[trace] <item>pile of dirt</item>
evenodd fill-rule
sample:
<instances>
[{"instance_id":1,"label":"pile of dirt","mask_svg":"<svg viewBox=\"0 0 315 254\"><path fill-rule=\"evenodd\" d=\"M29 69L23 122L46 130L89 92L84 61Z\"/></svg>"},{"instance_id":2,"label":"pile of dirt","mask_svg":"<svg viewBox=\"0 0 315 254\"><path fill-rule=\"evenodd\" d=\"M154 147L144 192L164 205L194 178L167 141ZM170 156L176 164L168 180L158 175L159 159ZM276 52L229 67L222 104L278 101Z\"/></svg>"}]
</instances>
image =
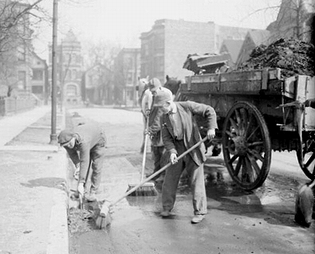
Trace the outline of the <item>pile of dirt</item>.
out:
<instances>
[{"instance_id":1,"label":"pile of dirt","mask_svg":"<svg viewBox=\"0 0 315 254\"><path fill-rule=\"evenodd\" d=\"M294 39L279 39L279 40L267 46L262 45L255 48L250 55L250 59L243 63L239 66L238 70L249 70L267 68L281 68L283 71L281 76L286 77L297 75L295 74L314 76L315 72L314 68L315 62L314 58L315 50L313 44L305 42L300 40Z\"/></svg>"}]
</instances>

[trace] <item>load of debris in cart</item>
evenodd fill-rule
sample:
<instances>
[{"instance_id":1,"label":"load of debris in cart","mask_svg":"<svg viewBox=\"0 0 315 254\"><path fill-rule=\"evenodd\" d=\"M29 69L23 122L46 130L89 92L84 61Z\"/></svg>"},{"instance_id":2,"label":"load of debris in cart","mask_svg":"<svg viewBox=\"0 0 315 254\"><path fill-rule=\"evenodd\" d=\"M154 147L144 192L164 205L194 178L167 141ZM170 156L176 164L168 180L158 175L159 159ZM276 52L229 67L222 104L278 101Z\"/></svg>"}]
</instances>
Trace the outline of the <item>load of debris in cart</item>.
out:
<instances>
[{"instance_id":1,"label":"load of debris in cart","mask_svg":"<svg viewBox=\"0 0 315 254\"><path fill-rule=\"evenodd\" d=\"M262 45L257 47L251 52L250 57L247 61L242 63L236 70L248 70L268 68L281 68L281 73L283 78L293 76L297 74L302 75L314 76L315 72L314 68L315 64L314 56L315 52L314 45L300 40L294 39L280 39L275 42L267 46Z\"/></svg>"}]
</instances>

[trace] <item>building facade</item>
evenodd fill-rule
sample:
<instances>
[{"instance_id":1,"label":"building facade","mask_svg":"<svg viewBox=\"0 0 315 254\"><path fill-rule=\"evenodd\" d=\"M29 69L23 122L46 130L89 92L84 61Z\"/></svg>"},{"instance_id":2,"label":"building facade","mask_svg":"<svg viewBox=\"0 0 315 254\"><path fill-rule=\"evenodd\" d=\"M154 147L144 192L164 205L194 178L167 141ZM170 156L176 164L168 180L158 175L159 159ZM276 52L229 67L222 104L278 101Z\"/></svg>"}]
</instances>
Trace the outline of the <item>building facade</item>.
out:
<instances>
[{"instance_id":1,"label":"building facade","mask_svg":"<svg viewBox=\"0 0 315 254\"><path fill-rule=\"evenodd\" d=\"M71 29L65 37L57 47L56 54L57 68L57 91L58 99L65 103L72 104L77 104L82 102L81 89L82 67L81 44L77 39ZM49 47L49 83L51 88L52 81L51 79L52 63L52 44Z\"/></svg>"},{"instance_id":2,"label":"building facade","mask_svg":"<svg viewBox=\"0 0 315 254\"><path fill-rule=\"evenodd\" d=\"M215 54L219 53L222 42L227 39L234 40L243 40L250 29L244 28L221 26L218 25L213 22L195 22L180 20L161 19L163 20L157 20L150 31L142 33L140 37L141 43L141 77L157 77L163 84L165 81L166 75L183 80L186 75L193 75L190 71L183 69L183 65L189 54L203 54L208 53Z\"/></svg>"},{"instance_id":3,"label":"building facade","mask_svg":"<svg viewBox=\"0 0 315 254\"><path fill-rule=\"evenodd\" d=\"M114 76L114 92L116 103L123 105L130 106L137 106L138 96L136 88L138 84L138 80L140 77L140 60L141 62L140 53L140 48L123 48L116 57L114 65L114 71L115 69Z\"/></svg>"},{"instance_id":4,"label":"building facade","mask_svg":"<svg viewBox=\"0 0 315 254\"><path fill-rule=\"evenodd\" d=\"M34 52L32 52L31 59L31 67L32 71L31 78L31 91L35 96L36 94L37 98L43 101L47 101L49 95L48 78L48 67L46 61L42 59Z\"/></svg>"}]
</instances>

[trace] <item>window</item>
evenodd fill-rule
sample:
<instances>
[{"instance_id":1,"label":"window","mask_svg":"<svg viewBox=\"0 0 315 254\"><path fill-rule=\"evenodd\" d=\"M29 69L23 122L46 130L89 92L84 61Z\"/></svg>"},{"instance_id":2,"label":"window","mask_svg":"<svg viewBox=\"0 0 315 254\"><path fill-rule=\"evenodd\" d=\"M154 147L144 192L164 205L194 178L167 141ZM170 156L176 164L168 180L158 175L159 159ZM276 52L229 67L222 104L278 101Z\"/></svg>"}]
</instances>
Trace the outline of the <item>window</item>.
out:
<instances>
[{"instance_id":1,"label":"window","mask_svg":"<svg viewBox=\"0 0 315 254\"><path fill-rule=\"evenodd\" d=\"M78 79L77 78L77 71L76 70L72 70L72 80Z\"/></svg>"},{"instance_id":2,"label":"window","mask_svg":"<svg viewBox=\"0 0 315 254\"><path fill-rule=\"evenodd\" d=\"M32 93L37 94L42 94L43 92L43 87L41 86L32 86Z\"/></svg>"},{"instance_id":3,"label":"window","mask_svg":"<svg viewBox=\"0 0 315 254\"><path fill-rule=\"evenodd\" d=\"M67 96L76 96L77 94L77 87L74 85L68 85L67 88Z\"/></svg>"},{"instance_id":4,"label":"window","mask_svg":"<svg viewBox=\"0 0 315 254\"><path fill-rule=\"evenodd\" d=\"M77 55L76 54L72 54L71 64L72 63L76 63L77 61Z\"/></svg>"},{"instance_id":5,"label":"window","mask_svg":"<svg viewBox=\"0 0 315 254\"><path fill-rule=\"evenodd\" d=\"M32 79L34 80L41 81L43 80L43 70L39 70L33 69L33 75Z\"/></svg>"},{"instance_id":6,"label":"window","mask_svg":"<svg viewBox=\"0 0 315 254\"><path fill-rule=\"evenodd\" d=\"M18 74L18 80L19 78L18 84L18 88L21 89L25 89L26 87L26 72L24 71L19 71Z\"/></svg>"},{"instance_id":7,"label":"window","mask_svg":"<svg viewBox=\"0 0 315 254\"><path fill-rule=\"evenodd\" d=\"M164 59L163 56L157 56L159 57L155 57L154 62L154 68L156 72L163 72L164 70L164 61L163 63Z\"/></svg>"},{"instance_id":8,"label":"window","mask_svg":"<svg viewBox=\"0 0 315 254\"><path fill-rule=\"evenodd\" d=\"M66 79L69 80L71 79L71 70L69 69L67 70L66 71Z\"/></svg>"},{"instance_id":9,"label":"window","mask_svg":"<svg viewBox=\"0 0 315 254\"><path fill-rule=\"evenodd\" d=\"M149 54L149 46L150 45L146 44L144 46L144 52L145 56L148 56Z\"/></svg>"},{"instance_id":10,"label":"window","mask_svg":"<svg viewBox=\"0 0 315 254\"><path fill-rule=\"evenodd\" d=\"M132 72L128 72L127 78L127 82L128 84L132 83L133 79L133 73Z\"/></svg>"},{"instance_id":11,"label":"window","mask_svg":"<svg viewBox=\"0 0 315 254\"><path fill-rule=\"evenodd\" d=\"M26 57L25 59L25 50L24 46L20 46L22 47L18 47L17 53L18 55L18 61L25 61Z\"/></svg>"}]
</instances>

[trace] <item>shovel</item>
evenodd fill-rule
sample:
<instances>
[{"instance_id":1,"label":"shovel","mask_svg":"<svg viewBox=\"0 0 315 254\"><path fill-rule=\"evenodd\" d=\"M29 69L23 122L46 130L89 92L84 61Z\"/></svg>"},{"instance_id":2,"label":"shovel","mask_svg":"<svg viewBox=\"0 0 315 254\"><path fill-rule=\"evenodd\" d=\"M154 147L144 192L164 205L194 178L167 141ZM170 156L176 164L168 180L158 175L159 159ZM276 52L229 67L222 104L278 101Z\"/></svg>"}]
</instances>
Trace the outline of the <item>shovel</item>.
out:
<instances>
[{"instance_id":1,"label":"shovel","mask_svg":"<svg viewBox=\"0 0 315 254\"><path fill-rule=\"evenodd\" d=\"M96 219L95 221L97 228L101 229L104 228L111 223L110 214L109 216L110 210L110 209L130 194L136 190L155 177L164 171L170 166L172 165L170 162L154 173L134 187L126 192L125 194L112 203L111 203L107 201L103 204L99 215ZM205 137L197 143L180 155L178 156L178 160L182 158L190 152L199 146L208 139Z\"/></svg>"}]
</instances>

